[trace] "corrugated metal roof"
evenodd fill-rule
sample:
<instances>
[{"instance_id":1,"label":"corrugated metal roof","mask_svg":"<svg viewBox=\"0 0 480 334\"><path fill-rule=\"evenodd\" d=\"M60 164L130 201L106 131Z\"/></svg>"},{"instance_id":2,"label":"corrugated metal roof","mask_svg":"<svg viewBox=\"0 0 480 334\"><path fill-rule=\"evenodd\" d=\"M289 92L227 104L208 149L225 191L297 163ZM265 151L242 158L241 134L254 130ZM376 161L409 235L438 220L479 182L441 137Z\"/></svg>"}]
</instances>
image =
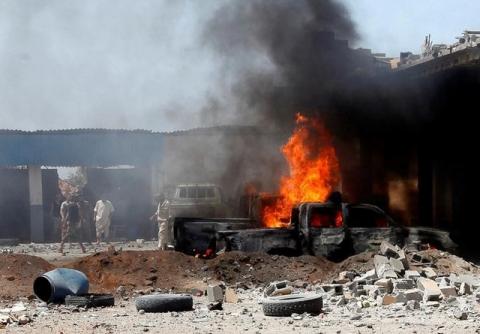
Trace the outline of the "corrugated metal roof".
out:
<instances>
[{"instance_id":1,"label":"corrugated metal roof","mask_svg":"<svg viewBox=\"0 0 480 334\"><path fill-rule=\"evenodd\" d=\"M121 165L143 165L147 166L159 162L162 158L164 138L169 136L196 135L216 135L220 134L233 135L241 135L250 134L259 135L273 132L260 127L250 126L215 126L217 127L199 128L170 132L154 132L150 130L102 129L72 129L28 131L18 130L0 129L0 166L40 165L45 166L76 166L105 167Z\"/></svg>"},{"instance_id":2,"label":"corrugated metal roof","mask_svg":"<svg viewBox=\"0 0 480 334\"><path fill-rule=\"evenodd\" d=\"M36 131L32 132L14 131L0 131L0 165L5 166L33 165L54 166L81 166L104 167L120 165L134 165L147 166L161 160L163 148L163 135L142 131L121 131L115 130L111 131L101 130L90 131L80 130L63 130L59 131Z\"/></svg>"}]
</instances>

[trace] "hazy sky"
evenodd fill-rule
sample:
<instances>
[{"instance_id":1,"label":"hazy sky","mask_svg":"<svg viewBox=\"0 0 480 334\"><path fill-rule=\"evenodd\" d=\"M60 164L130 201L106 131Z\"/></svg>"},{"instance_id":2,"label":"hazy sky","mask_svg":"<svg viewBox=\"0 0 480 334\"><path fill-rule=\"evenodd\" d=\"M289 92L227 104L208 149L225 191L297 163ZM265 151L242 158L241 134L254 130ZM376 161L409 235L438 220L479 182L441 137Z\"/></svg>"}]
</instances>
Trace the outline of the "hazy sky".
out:
<instances>
[{"instance_id":1,"label":"hazy sky","mask_svg":"<svg viewBox=\"0 0 480 334\"><path fill-rule=\"evenodd\" d=\"M198 111L210 102L210 97L228 94L228 88L214 86L221 80L220 61L198 41L201 28L222 2L239 0L88 0L76 1L54 0L0 0L0 128L21 129L25 130L87 127L104 128L141 128L157 130L172 130L203 125ZM361 39L356 45L395 55L404 50L418 50L426 33L431 33L435 42L454 42L454 36L466 28L480 29L480 0L343 0L352 11Z\"/></svg>"}]
</instances>

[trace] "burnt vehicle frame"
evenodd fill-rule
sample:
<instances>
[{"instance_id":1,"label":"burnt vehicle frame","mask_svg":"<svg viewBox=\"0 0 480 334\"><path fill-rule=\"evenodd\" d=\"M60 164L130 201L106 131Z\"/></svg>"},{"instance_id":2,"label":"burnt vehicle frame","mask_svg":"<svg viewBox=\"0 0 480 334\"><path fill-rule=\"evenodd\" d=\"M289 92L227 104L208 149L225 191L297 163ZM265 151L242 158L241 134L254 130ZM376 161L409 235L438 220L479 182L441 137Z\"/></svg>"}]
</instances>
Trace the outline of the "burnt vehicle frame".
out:
<instances>
[{"instance_id":1,"label":"burnt vehicle frame","mask_svg":"<svg viewBox=\"0 0 480 334\"><path fill-rule=\"evenodd\" d=\"M260 228L255 221L246 219L238 219L176 218L174 223L175 229L176 250L191 254L193 249L202 249L213 248L217 251L265 252L271 254L294 256L306 254L325 257L337 261L352 255L377 248L383 240L402 246L413 244L430 244L437 248L455 251L457 245L451 240L448 232L434 228L422 227L406 227L396 224L394 220L379 207L367 204L304 202L293 208L288 226L284 228ZM321 216L324 221L316 227L315 218ZM341 226L335 226L335 220L341 215Z\"/></svg>"}]
</instances>

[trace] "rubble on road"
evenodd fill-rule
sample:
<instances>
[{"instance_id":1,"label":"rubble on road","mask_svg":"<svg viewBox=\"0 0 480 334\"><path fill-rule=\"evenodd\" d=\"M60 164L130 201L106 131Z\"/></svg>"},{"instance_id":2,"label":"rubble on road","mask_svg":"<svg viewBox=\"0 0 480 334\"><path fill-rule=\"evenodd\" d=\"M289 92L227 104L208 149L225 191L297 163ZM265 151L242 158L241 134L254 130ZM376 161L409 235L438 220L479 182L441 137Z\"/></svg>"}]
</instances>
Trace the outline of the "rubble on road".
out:
<instances>
[{"instance_id":1,"label":"rubble on road","mask_svg":"<svg viewBox=\"0 0 480 334\"><path fill-rule=\"evenodd\" d=\"M367 269L367 265L373 269L362 271L342 271L338 273L338 277L331 279L332 284L321 284L316 287L316 291L324 297L324 302L328 309L342 307L356 312L373 307L390 308L398 310L413 311L424 310L427 315L435 308L450 312L453 317L459 320L468 320L468 310L478 313L480 309L479 301L474 301L473 296L469 297L475 291L480 299L480 283L477 267L453 255L437 251L406 251L385 241L380 245L379 254L370 254L370 259L364 262L363 269ZM446 268L457 269L449 273Z\"/></svg>"}]
</instances>

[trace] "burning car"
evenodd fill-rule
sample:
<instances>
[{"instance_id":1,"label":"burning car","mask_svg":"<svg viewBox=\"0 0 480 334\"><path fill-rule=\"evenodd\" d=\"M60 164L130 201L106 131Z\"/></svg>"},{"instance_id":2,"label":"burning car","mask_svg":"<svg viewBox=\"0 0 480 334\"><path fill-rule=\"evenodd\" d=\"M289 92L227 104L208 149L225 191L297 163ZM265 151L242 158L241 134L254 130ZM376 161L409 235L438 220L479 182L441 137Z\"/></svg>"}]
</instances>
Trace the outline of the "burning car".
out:
<instances>
[{"instance_id":1,"label":"burning car","mask_svg":"<svg viewBox=\"0 0 480 334\"><path fill-rule=\"evenodd\" d=\"M237 219L175 218L175 230L176 250L192 254L199 250L213 249L217 252L222 250L229 251L258 252L291 256L297 256L305 254L324 257L337 261L357 253L375 249L385 240L398 245L428 244L433 247L454 252L457 245L451 240L448 232L443 230L425 227L403 227L395 223L391 217L378 207L370 204L354 204L342 203L338 205L333 203L307 202L299 205L292 209L290 224L277 228L259 228L255 221L247 219Z\"/></svg>"},{"instance_id":2,"label":"burning car","mask_svg":"<svg viewBox=\"0 0 480 334\"><path fill-rule=\"evenodd\" d=\"M422 227L403 227L395 223L393 219L377 206L366 204L353 204L343 203L339 206L332 203L317 203L311 202L301 204L293 209L289 226L285 228L255 229L247 229L232 231L219 231L216 236L220 244L224 244L226 251L265 252L270 254L297 255L307 254L317 256L323 256L333 260L341 260L351 255L375 249L385 240L398 245L428 244L433 247L455 251L457 245L451 240L448 232L437 229Z\"/></svg>"},{"instance_id":3,"label":"burning car","mask_svg":"<svg viewBox=\"0 0 480 334\"><path fill-rule=\"evenodd\" d=\"M206 219L176 218L174 224L174 232L176 243L176 250L192 253L192 249L208 250L208 254L223 249L227 251L266 252L271 254L294 255L308 254L336 260L374 248L384 240L399 245L408 245L418 243L427 243L439 248L454 251L456 245L450 238L449 233L438 229L419 227L404 227L396 224L392 218L377 206L366 204L355 204L343 203L341 194L337 191L341 180L340 166L331 137L321 121L297 114L297 127L282 150L289 168L289 174L281 178L277 195L258 193L257 218L253 219Z\"/></svg>"}]
</instances>

